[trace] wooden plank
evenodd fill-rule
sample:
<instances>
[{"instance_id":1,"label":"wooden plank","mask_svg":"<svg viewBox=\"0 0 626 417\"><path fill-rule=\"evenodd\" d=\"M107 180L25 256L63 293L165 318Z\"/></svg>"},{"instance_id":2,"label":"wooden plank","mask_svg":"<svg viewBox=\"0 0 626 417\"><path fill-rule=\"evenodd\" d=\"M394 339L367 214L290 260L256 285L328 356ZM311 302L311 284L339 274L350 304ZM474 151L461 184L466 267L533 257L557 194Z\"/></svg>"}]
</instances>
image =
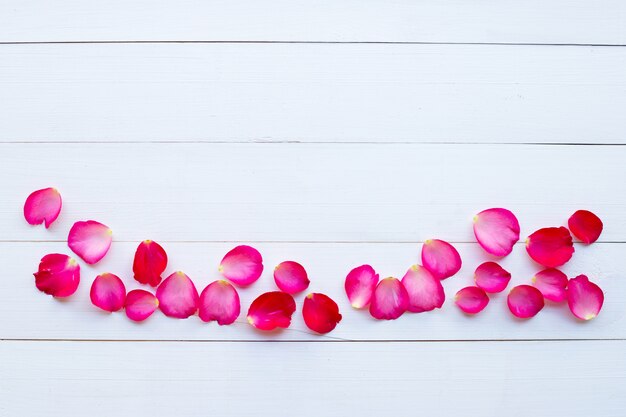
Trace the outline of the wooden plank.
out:
<instances>
[{"instance_id":1,"label":"wooden plank","mask_svg":"<svg viewBox=\"0 0 626 417\"><path fill-rule=\"evenodd\" d=\"M0 4L0 42L126 41L253 41L324 42L445 42L587 44L625 44L626 40L624 30L626 11L624 3L618 0L600 0L592 3L581 0L559 0L548 2L530 0L522 3L511 0L498 1L482 0L467 2L456 0L445 0L434 2L417 2L409 0L386 2L349 0L336 2L330 0L306 1L297 0L259 1L218 1L184 0L173 3L165 1L130 1L114 0L105 2L69 0L60 3L41 0L5 1Z\"/></svg>"},{"instance_id":2,"label":"wooden plank","mask_svg":"<svg viewBox=\"0 0 626 417\"><path fill-rule=\"evenodd\" d=\"M83 44L75 45L0 45L0 141L76 142L97 141L320 142L590 143L626 144L626 121L621 110L626 107L626 48L549 48L537 46L452 45L186 44Z\"/></svg>"}]
</instances>

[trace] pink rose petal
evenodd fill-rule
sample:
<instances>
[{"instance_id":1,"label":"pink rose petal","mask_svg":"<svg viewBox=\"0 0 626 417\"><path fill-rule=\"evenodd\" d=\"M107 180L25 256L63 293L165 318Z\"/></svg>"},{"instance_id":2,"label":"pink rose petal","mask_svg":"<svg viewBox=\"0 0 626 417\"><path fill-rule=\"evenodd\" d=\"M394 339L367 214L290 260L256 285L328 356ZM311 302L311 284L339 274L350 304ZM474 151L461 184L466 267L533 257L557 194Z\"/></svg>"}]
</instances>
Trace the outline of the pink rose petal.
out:
<instances>
[{"instance_id":1,"label":"pink rose petal","mask_svg":"<svg viewBox=\"0 0 626 417\"><path fill-rule=\"evenodd\" d=\"M392 277L388 277L380 281L376 287L371 302L369 310L371 315L376 319L393 320L397 319L407 310L409 303L409 296L406 289L398 279Z\"/></svg>"},{"instance_id":2,"label":"pink rose petal","mask_svg":"<svg viewBox=\"0 0 626 417\"><path fill-rule=\"evenodd\" d=\"M407 310L415 313L430 311L436 308L441 308L445 300L445 295L443 287L440 280L434 277L427 269L420 265L413 265L406 273L401 281L407 292L409 297L409 301Z\"/></svg>"},{"instance_id":3,"label":"pink rose petal","mask_svg":"<svg viewBox=\"0 0 626 417\"><path fill-rule=\"evenodd\" d=\"M68 240L68 246L80 257L88 264L94 264L101 260L106 254L111 246L112 238L112 231L106 226L98 222L92 220L76 222L72 227L69 233Z\"/></svg>"},{"instance_id":4,"label":"pink rose petal","mask_svg":"<svg viewBox=\"0 0 626 417\"><path fill-rule=\"evenodd\" d=\"M603 224L600 218L590 211L584 210L578 210L568 219L568 226L573 235L586 244L590 244L597 241L603 229Z\"/></svg>"},{"instance_id":5,"label":"pink rose petal","mask_svg":"<svg viewBox=\"0 0 626 417\"><path fill-rule=\"evenodd\" d=\"M361 309L367 306L370 302L379 280L379 276L370 265L362 265L351 270L348 274L345 281L345 290L349 300L353 308Z\"/></svg>"},{"instance_id":6,"label":"pink rose petal","mask_svg":"<svg viewBox=\"0 0 626 417\"><path fill-rule=\"evenodd\" d=\"M574 252L572 238L567 228L563 227L551 227L539 229L529 236L526 242L526 249L531 258L536 262L547 267L557 267L562 265L569 261Z\"/></svg>"},{"instance_id":7,"label":"pink rose petal","mask_svg":"<svg viewBox=\"0 0 626 417\"><path fill-rule=\"evenodd\" d=\"M133 264L134 277L138 282L156 287L162 280L162 274L166 268L168 260L166 252L157 242L150 240L145 240L139 244L136 251Z\"/></svg>"},{"instance_id":8,"label":"pink rose petal","mask_svg":"<svg viewBox=\"0 0 626 417\"><path fill-rule=\"evenodd\" d=\"M509 292L507 299L507 304L512 314L519 318L530 318L536 315L540 311L542 310L545 304L543 294L536 288L529 285L518 285Z\"/></svg>"},{"instance_id":9,"label":"pink rose petal","mask_svg":"<svg viewBox=\"0 0 626 417\"><path fill-rule=\"evenodd\" d=\"M236 289L228 282L224 280L219 280L211 283L201 292L199 303L199 313L200 319L206 322L215 321L220 325L228 325L233 323L238 317L240 313L240 299Z\"/></svg>"},{"instance_id":10,"label":"pink rose petal","mask_svg":"<svg viewBox=\"0 0 626 417\"><path fill-rule=\"evenodd\" d=\"M489 293L498 293L504 290L507 286L511 278L511 274L495 262L485 262L477 267L474 277L476 285Z\"/></svg>"},{"instance_id":11,"label":"pink rose petal","mask_svg":"<svg viewBox=\"0 0 626 417\"><path fill-rule=\"evenodd\" d=\"M474 218L474 232L478 242L482 246L484 250L493 255L501 257L508 255L512 250L515 243L519 240L520 232L520 228L518 220L512 212L503 208L491 208L478 213Z\"/></svg>"},{"instance_id":12,"label":"pink rose petal","mask_svg":"<svg viewBox=\"0 0 626 417\"><path fill-rule=\"evenodd\" d=\"M563 302L566 298L566 290L568 283L568 279L566 275L558 269L552 268L548 268L537 273L532 279L533 284L542 294L545 298L554 302Z\"/></svg>"},{"instance_id":13,"label":"pink rose petal","mask_svg":"<svg viewBox=\"0 0 626 417\"><path fill-rule=\"evenodd\" d=\"M330 297L320 293L312 293L305 296L302 312L305 323L309 329L321 334L327 333L333 330L342 318L337 305Z\"/></svg>"},{"instance_id":14,"label":"pink rose petal","mask_svg":"<svg viewBox=\"0 0 626 417\"><path fill-rule=\"evenodd\" d=\"M568 305L572 313L578 318L586 321L595 318L599 313L602 307L604 300L604 294L600 287L594 283L589 281L588 277L584 275L580 275L568 281L567 295Z\"/></svg>"},{"instance_id":15,"label":"pink rose petal","mask_svg":"<svg viewBox=\"0 0 626 417\"><path fill-rule=\"evenodd\" d=\"M454 299L456 304L464 313L471 314L476 314L482 311L489 303L489 298L483 289L474 286L470 286L462 289L457 292Z\"/></svg>"},{"instance_id":16,"label":"pink rose petal","mask_svg":"<svg viewBox=\"0 0 626 417\"><path fill-rule=\"evenodd\" d=\"M421 256L423 266L431 272L437 279L445 279L454 275L460 270L462 263L460 255L452 245L444 241L436 239L424 241Z\"/></svg>"},{"instance_id":17,"label":"pink rose petal","mask_svg":"<svg viewBox=\"0 0 626 417\"><path fill-rule=\"evenodd\" d=\"M192 315L197 311L199 300L198 293L194 284L190 278L184 273L179 271L172 274L163 281L157 289L156 296L159 301L159 307L164 314L169 317L185 319Z\"/></svg>"},{"instance_id":18,"label":"pink rose petal","mask_svg":"<svg viewBox=\"0 0 626 417\"><path fill-rule=\"evenodd\" d=\"M139 289L130 291L126 296L125 305L125 310L127 317L134 321L143 321L153 314L159 305L158 299L151 293L147 291Z\"/></svg>"},{"instance_id":19,"label":"pink rose petal","mask_svg":"<svg viewBox=\"0 0 626 417\"><path fill-rule=\"evenodd\" d=\"M27 222L32 225L38 225L44 223L47 229L56 220L60 213L62 206L62 201L60 193L54 188L47 188L35 191L27 197L24 207L24 216Z\"/></svg>"},{"instance_id":20,"label":"pink rose petal","mask_svg":"<svg viewBox=\"0 0 626 417\"><path fill-rule=\"evenodd\" d=\"M260 253L254 248L246 245L242 245L234 248L225 255L220 264L219 269L223 276L235 284L241 286L248 286L257 280L261 275L263 270L262 257Z\"/></svg>"},{"instance_id":21,"label":"pink rose petal","mask_svg":"<svg viewBox=\"0 0 626 417\"><path fill-rule=\"evenodd\" d=\"M286 328L290 326L292 316L295 311L296 307L295 301L291 295L280 291L274 291L262 294L253 301L249 308L247 316L248 322L255 328L266 331L273 330L277 328Z\"/></svg>"},{"instance_id":22,"label":"pink rose petal","mask_svg":"<svg viewBox=\"0 0 626 417\"><path fill-rule=\"evenodd\" d=\"M57 297L67 297L73 294L78 287L80 280L80 267L76 260L66 255L53 253L46 255L42 258L39 265L38 272L34 273L36 286L41 291L47 294Z\"/></svg>"},{"instance_id":23,"label":"pink rose petal","mask_svg":"<svg viewBox=\"0 0 626 417\"><path fill-rule=\"evenodd\" d=\"M90 294L91 301L93 305L102 309L103 310L111 312L117 311L123 308L125 304L126 294L126 289L121 279L116 275L109 273L104 273L97 276L93 282L91 287Z\"/></svg>"},{"instance_id":24,"label":"pink rose petal","mask_svg":"<svg viewBox=\"0 0 626 417\"><path fill-rule=\"evenodd\" d=\"M303 266L296 262L290 261L285 261L276 266L274 273L274 279L279 289L284 292L291 294L295 294L305 290L309 285L310 282L306 271Z\"/></svg>"}]
</instances>

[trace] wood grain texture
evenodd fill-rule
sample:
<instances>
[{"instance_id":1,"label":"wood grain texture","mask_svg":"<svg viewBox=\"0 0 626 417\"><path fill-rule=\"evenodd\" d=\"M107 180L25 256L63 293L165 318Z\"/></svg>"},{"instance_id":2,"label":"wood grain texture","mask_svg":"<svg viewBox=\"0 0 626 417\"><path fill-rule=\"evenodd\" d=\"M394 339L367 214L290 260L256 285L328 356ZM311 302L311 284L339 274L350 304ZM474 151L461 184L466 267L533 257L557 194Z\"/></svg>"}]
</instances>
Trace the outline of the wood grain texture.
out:
<instances>
[{"instance_id":1,"label":"wood grain texture","mask_svg":"<svg viewBox=\"0 0 626 417\"><path fill-rule=\"evenodd\" d=\"M75 45L0 45L0 115L0 141L76 142L105 141L308 142L597 143L625 144L626 121L622 110L626 105L626 48L509 46L483 45L171 44L83 44Z\"/></svg>"}]
</instances>

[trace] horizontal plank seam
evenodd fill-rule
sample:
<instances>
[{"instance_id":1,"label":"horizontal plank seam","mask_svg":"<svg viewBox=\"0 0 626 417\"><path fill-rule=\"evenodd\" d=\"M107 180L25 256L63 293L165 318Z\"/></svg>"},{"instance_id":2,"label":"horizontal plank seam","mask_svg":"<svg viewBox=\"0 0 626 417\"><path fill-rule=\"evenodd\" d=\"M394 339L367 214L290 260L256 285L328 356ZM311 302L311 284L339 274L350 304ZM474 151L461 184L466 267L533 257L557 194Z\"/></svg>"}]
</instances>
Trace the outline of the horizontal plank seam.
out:
<instances>
[{"instance_id":1,"label":"horizontal plank seam","mask_svg":"<svg viewBox=\"0 0 626 417\"><path fill-rule=\"evenodd\" d=\"M91 140L69 141L23 140L0 140L0 145L21 144L270 144L268 145L277 144L316 144L331 145L333 144L344 145L455 145L526 146L608 146L619 147L626 146L626 141L614 143L612 142L485 142L437 141L421 141L417 142L411 141L369 141L365 140L355 141L281 140L258 139L244 140L130 140Z\"/></svg>"},{"instance_id":2,"label":"horizontal plank seam","mask_svg":"<svg viewBox=\"0 0 626 417\"><path fill-rule=\"evenodd\" d=\"M387 241L365 240L354 241L348 240L336 240L332 241L322 240L166 240L160 239L159 242L163 243L186 244L204 244L227 243L246 243L293 244L420 244L425 242L421 240ZM0 239L0 243L65 243L66 239L50 240L4 240ZM618 240L598 240L593 244L626 244L626 241ZM462 244L476 244L476 241L468 240L448 240L449 243ZM115 243L136 243L140 240L114 240ZM525 245L525 242L519 242L515 245ZM574 241L575 244L582 244L582 242Z\"/></svg>"},{"instance_id":3,"label":"horizontal plank seam","mask_svg":"<svg viewBox=\"0 0 626 417\"><path fill-rule=\"evenodd\" d=\"M68 338L0 338L0 342L66 342L89 343L93 342L98 343L102 342L111 343L223 343L489 343L512 342L544 342L548 343L569 342L615 342L626 341L626 338L572 338L528 339L421 339L408 339L404 340L400 339L341 339L341 338L317 340L282 340L260 339L242 339L238 340L226 339L201 340L185 339L90 339Z\"/></svg>"}]
</instances>

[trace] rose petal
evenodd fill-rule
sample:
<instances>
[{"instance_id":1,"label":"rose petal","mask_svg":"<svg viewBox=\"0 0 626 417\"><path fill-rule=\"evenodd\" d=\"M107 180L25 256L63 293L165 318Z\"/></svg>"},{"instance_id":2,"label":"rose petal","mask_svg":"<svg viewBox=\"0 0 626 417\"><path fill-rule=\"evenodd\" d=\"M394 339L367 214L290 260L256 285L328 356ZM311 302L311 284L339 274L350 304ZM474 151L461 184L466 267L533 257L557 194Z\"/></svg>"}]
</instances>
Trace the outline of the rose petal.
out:
<instances>
[{"instance_id":1,"label":"rose petal","mask_svg":"<svg viewBox=\"0 0 626 417\"><path fill-rule=\"evenodd\" d=\"M371 302L369 310L372 317L377 319L394 320L401 316L407 310L409 303L409 296L406 289L398 279L392 277L388 277L380 281L376 287Z\"/></svg>"},{"instance_id":2,"label":"rose petal","mask_svg":"<svg viewBox=\"0 0 626 417\"><path fill-rule=\"evenodd\" d=\"M542 294L547 299L556 302L563 302L566 298L566 290L568 283L567 275L555 268L548 268L537 273L532 279L533 284Z\"/></svg>"},{"instance_id":3,"label":"rose petal","mask_svg":"<svg viewBox=\"0 0 626 417\"><path fill-rule=\"evenodd\" d=\"M98 222L92 220L76 222L72 227L69 233L68 240L68 246L80 257L88 264L94 264L101 260L106 254L111 246L112 238L112 231L106 226Z\"/></svg>"},{"instance_id":4,"label":"rose petal","mask_svg":"<svg viewBox=\"0 0 626 417\"><path fill-rule=\"evenodd\" d=\"M535 316L538 312L542 310L545 304L542 293L535 287L528 285L518 285L509 292L507 299L507 304L512 314L520 318L529 318Z\"/></svg>"},{"instance_id":5,"label":"rose petal","mask_svg":"<svg viewBox=\"0 0 626 417\"><path fill-rule=\"evenodd\" d=\"M370 265L362 265L351 270L348 274L345 281L345 290L352 307L359 309L366 307L370 302L379 280L379 276Z\"/></svg>"},{"instance_id":6,"label":"rose petal","mask_svg":"<svg viewBox=\"0 0 626 417\"><path fill-rule=\"evenodd\" d=\"M603 229L603 224L600 218L590 211L584 210L578 210L569 218L568 223L569 228L573 235L584 243L589 244L597 241Z\"/></svg>"},{"instance_id":7,"label":"rose petal","mask_svg":"<svg viewBox=\"0 0 626 417\"><path fill-rule=\"evenodd\" d=\"M295 312L296 306L295 301L291 295L280 291L275 291L262 294L253 301L249 308L247 316L248 322L255 328L268 331L278 328L288 328L291 322L291 315Z\"/></svg>"},{"instance_id":8,"label":"rose petal","mask_svg":"<svg viewBox=\"0 0 626 417\"><path fill-rule=\"evenodd\" d=\"M309 285L310 282L308 278L307 273L303 266L296 262L290 261L285 261L276 266L274 273L274 279L279 289L284 292L291 294L295 294L305 290Z\"/></svg>"},{"instance_id":9,"label":"rose petal","mask_svg":"<svg viewBox=\"0 0 626 417\"><path fill-rule=\"evenodd\" d=\"M145 240L139 244L135 254L133 266L134 278L139 282L143 284L148 284L154 287L158 286L162 279L161 275L166 268L168 260L166 252L158 243L151 240Z\"/></svg>"},{"instance_id":10,"label":"rose petal","mask_svg":"<svg viewBox=\"0 0 626 417\"><path fill-rule=\"evenodd\" d=\"M126 294L126 289L121 279L116 275L109 273L104 273L96 277L92 284L90 292L90 296L92 304L106 311L112 312L117 311L123 308L125 304Z\"/></svg>"},{"instance_id":11,"label":"rose petal","mask_svg":"<svg viewBox=\"0 0 626 417\"><path fill-rule=\"evenodd\" d=\"M60 213L62 206L62 201L60 193L54 188L46 188L35 191L27 197L24 207L24 216L27 222L32 225L38 225L44 223L47 229L57 218Z\"/></svg>"},{"instance_id":12,"label":"rose petal","mask_svg":"<svg viewBox=\"0 0 626 417\"><path fill-rule=\"evenodd\" d=\"M125 310L127 317L134 321L143 321L153 314L159 305L158 299L151 293L147 291L139 289L130 291L126 296L125 305Z\"/></svg>"},{"instance_id":13,"label":"rose petal","mask_svg":"<svg viewBox=\"0 0 626 417\"><path fill-rule=\"evenodd\" d=\"M476 285L489 293L498 293L504 290L507 286L511 278L511 274L500 266L497 262L485 262L477 267L475 271L474 278Z\"/></svg>"},{"instance_id":14,"label":"rose petal","mask_svg":"<svg viewBox=\"0 0 626 417\"><path fill-rule=\"evenodd\" d=\"M227 325L231 324L236 320L240 313L240 299L236 289L228 282L224 280L219 280L211 283L201 292L199 303L199 315L201 320L208 322L215 320L220 325Z\"/></svg>"},{"instance_id":15,"label":"rose petal","mask_svg":"<svg viewBox=\"0 0 626 417\"><path fill-rule=\"evenodd\" d=\"M589 281L588 277L584 275L580 275L575 278L569 280L567 291L567 295L568 305L572 313L578 318L582 320L590 320L596 317L599 313L602 307L604 299L604 294L600 287L594 283Z\"/></svg>"},{"instance_id":16,"label":"rose petal","mask_svg":"<svg viewBox=\"0 0 626 417\"><path fill-rule=\"evenodd\" d=\"M47 294L57 297L66 297L72 295L78 287L80 280L80 267L76 260L66 255L53 253L46 255L42 258L39 265L38 272L34 273L36 286L41 291Z\"/></svg>"},{"instance_id":17,"label":"rose petal","mask_svg":"<svg viewBox=\"0 0 626 417\"><path fill-rule=\"evenodd\" d=\"M483 310L489 304L489 298L483 289L474 286L470 286L462 289L457 292L454 299L456 304L464 313L471 314L476 314Z\"/></svg>"},{"instance_id":18,"label":"rose petal","mask_svg":"<svg viewBox=\"0 0 626 417\"><path fill-rule=\"evenodd\" d=\"M452 245L444 241L436 239L424 241L421 256L423 266L431 272L437 279L445 279L454 275L460 270L462 263L460 255Z\"/></svg>"},{"instance_id":19,"label":"rose petal","mask_svg":"<svg viewBox=\"0 0 626 417\"><path fill-rule=\"evenodd\" d=\"M236 247L227 253L222 260L219 267L219 271L229 280L235 284L241 286L247 286L258 280L263 270L262 257L260 253L255 248L244 245Z\"/></svg>"},{"instance_id":20,"label":"rose petal","mask_svg":"<svg viewBox=\"0 0 626 417\"><path fill-rule=\"evenodd\" d=\"M439 308L443 305L445 298L444 290L440 280L434 277L427 269L420 265L413 265L406 273L401 281L408 294L409 300L407 310L415 313L430 311Z\"/></svg>"},{"instance_id":21,"label":"rose petal","mask_svg":"<svg viewBox=\"0 0 626 417\"><path fill-rule=\"evenodd\" d=\"M574 250L572 238L567 228L563 227L551 227L540 229L530 235L526 242L526 249L531 258L536 262L547 267L555 267L563 265L572 257Z\"/></svg>"},{"instance_id":22,"label":"rose petal","mask_svg":"<svg viewBox=\"0 0 626 417\"><path fill-rule=\"evenodd\" d=\"M198 293L194 284L190 278L184 273L179 271L172 274L163 281L157 289L156 296L159 301L159 307L166 316L184 319L192 315L197 311L199 300Z\"/></svg>"},{"instance_id":23,"label":"rose petal","mask_svg":"<svg viewBox=\"0 0 626 417\"><path fill-rule=\"evenodd\" d=\"M336 303L329 297L320 293L310 293L305 297L302 312L305 323L310 329L318 333L324 334L332 331L341 320L342 316Z\"/></svg>"},{"instance_id":24,"label":"rose petal","mask_svg":"<svg viewBox=\"0 0 626 417\"><path fill-rule=\"evenodd\" d=\"M519 240L520 232L520 228L518 220L512 212L503 208L491 208L478 213L474 218L474 224L473 229L478 242L484 250L493 255L501 257L510 254L515 243Z\"/></svg>"}]
</instances>

